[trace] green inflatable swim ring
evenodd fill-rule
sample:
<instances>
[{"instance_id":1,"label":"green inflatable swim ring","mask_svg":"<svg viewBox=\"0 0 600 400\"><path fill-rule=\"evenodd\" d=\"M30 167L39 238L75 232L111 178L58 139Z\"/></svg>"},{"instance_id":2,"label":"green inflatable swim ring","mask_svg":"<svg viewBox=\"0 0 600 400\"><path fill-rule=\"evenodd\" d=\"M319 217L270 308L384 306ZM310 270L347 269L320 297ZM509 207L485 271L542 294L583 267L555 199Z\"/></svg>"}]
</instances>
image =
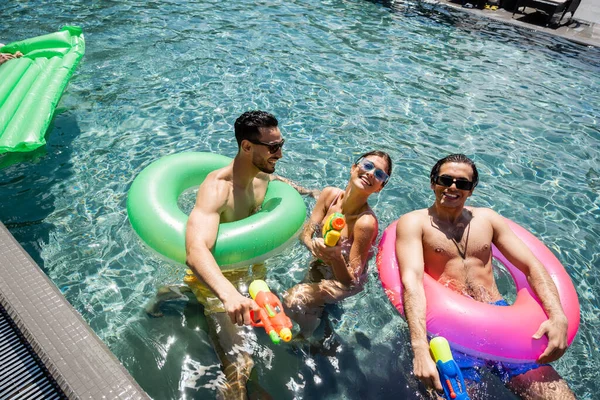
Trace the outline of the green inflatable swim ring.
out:
<instances>
[{"instance_id":1,"label":"green inflatable swim ring","mask_svg":"<svg viewBox=\"0 0 600 400\"><path fill-rule=\"evenodd\" d=\"M166 156L152 163L137 176L128 192L127 205L128 216L135 231L147 245L162 255L179 263L185 263L186 258L185 243L185 233L188 216L178 207L177 199L187 189L200 185L211 171L227 166L232 160L226 156L210 153L188 152ZM269 185L260 211L242 220L220 224L213 252L216 261L222 270L237 268L261 262L278 253L295 240L304 222L306 215L306 207L303 200L297 191L287 184L280 181L271 181Z\"/></svg>"}]
</instances>

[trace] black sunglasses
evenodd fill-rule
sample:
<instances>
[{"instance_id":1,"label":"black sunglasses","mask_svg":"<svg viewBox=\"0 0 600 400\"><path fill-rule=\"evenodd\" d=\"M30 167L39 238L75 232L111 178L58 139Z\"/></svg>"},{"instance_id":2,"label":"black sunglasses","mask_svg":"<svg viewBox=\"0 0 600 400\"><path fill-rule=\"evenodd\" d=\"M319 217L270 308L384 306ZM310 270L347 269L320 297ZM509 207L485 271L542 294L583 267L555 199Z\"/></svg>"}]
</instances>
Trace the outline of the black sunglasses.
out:
<instances>
[{"instance_id":1,"label":"black sunglasses","mask_svg":"<svg viewBox=\"0 0 600 400\"><path fill-rule=\"evenodd\" d=\"M250 142L254 144L266 146L267 147L270 154L273 154L280 150L283 146L285 142L285 139L283 139L279 142L276 142L266 143L256 140L246 139Z\"/></svg>"},{"instance_id":2,"label":"black sunglasses","mask_svg":"<svg viewBox=\"0 0 600 400\"><path fill-rule=\"evenodd\" d=\"M458 178L454 178L450 176L445 175L439 176L435 176L434 182L439 185L447 187L451 187L454 183L457 189L462 190L471 191L474 186L473 182L465 179Z\"/></svg>"}]
</instances>

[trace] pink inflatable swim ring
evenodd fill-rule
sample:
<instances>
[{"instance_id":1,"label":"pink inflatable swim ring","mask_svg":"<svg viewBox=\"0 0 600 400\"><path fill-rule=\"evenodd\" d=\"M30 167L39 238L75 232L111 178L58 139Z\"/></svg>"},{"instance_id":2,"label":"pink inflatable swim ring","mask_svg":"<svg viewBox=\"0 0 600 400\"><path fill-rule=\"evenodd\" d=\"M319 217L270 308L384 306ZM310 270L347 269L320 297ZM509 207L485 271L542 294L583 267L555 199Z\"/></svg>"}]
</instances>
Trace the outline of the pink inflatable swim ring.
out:
<instances>
[{"instance_id":1,"label":"pink inflatable swim ring","mask_svg":"<svg viewBox=\"0 0 600 400\"><path fill-rule=\"evenodd\" d=\"M542 354L548 343L546 335L537 341L531 337L547 317L539 300L529 285L524 274L513 265L493 246L493 256L507 268L515 282L517 294L514 304L506 307L482 303L460 294L444 286L425 273L424 278L424 287L427 300L426 319L428 333L433 336L444 336L456 350L485 359L512 362L533 362ZM528 247L543 264L557 287L562 306L568 319L568 328L567 337L569 346L576 335L580 321L580 311L578 298L573 283L562 265L550 250L527 230L506 218L511 229ZM385 230L379 245L377 264L382 285L391 303L403 314L402 287L395 249L397 220Z\"/></svg>"}]
</instances>

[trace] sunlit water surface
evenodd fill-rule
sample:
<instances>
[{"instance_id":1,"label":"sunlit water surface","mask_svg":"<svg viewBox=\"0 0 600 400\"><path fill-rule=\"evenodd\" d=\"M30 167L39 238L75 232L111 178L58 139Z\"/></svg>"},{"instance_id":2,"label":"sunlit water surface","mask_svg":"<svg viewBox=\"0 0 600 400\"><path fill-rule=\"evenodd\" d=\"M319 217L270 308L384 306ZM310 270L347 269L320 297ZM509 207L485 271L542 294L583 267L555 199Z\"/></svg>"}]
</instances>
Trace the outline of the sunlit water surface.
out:
<instances>
[{"instance_id":1,"label":"sunlit water surface","mask_svg":"<svg viewBox=\"0 0 600 400\"><path fill-rule=\"evenodd\" d=\"M384 227L409 210L428 206L433 200L426 175L436 159L452 152L463 152L476 159L482 180L469 204L490 207L530 229L549 246L566 267L577 288L581 300L582 326L570 350L554 365L581 399L593 399L600 391L598 268L600 165L600 51L415 1L388 5L359 0L297 1L39 1L1 3L0 41L7 42L54 31L67 24L83 26L88 51L60 103L46 148L25 156L0 157L0 218L145 390L155 399L213 398L220 368L208 340L205 321L195 301L167 304L164 318L150 319L142 308L160 284L181 282L183 268L156 257L133 234L125 209L127 191L134 177L152 161L169 154L193 150L235 155L232 124L239 114L249 109L266 109L279 117L287 145L277 171L307 187L344 186L353 157L374 147L390 152L396 165L389 186L371 202ZM255 355L258 380L276 399L318 399L421 398L423 394L411 374L412 362L407 325L384 296L372 259L366 291L331 310L330 316L339 344L330 351L302 351L286 346L272 346L261 333L249 346ZM298 244L269 261L269 285L280 292L302 279L309 258L305 249ZM507 391L490 379L483 398L507 399ZM189 207L193 194L182 201ZM507 279L500 279L508 294Z\"/></svg>"}]
</instances>

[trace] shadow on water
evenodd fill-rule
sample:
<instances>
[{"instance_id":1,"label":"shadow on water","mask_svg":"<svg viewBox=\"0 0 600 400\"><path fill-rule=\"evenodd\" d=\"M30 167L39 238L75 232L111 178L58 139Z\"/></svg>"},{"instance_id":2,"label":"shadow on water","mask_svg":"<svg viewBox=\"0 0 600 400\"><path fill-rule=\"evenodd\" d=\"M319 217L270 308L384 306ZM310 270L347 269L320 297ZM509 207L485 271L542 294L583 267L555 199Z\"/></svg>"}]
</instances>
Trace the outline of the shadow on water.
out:
<instances>
[{"instance_id":1,"label":"shadow on water","mask_svg":"<svg viewBox=\"0 0 600 400\"><path fill-rule=\"evenodd\" d=\"M80 132L75 116L69 112L56 115L46 135L47 145L30 153L8 153L0 156L0 197L2 201L0 205L0 219L32 258L43 268L44 263L40 255L41 250L40 243L48 243L50 233L53 229L53 225L43 221L54 211L55 197L52 193L52 188L56 185L61 185L72 173L71 154L72 156L71 142Z\"/></svg>"},{"instance_id":2,"label":"shadow on water","mask_svg":"<svg viewBox=\"0 0 600 400\"><path fill-rule=\"evenodd\" d=\"M347 336L334 333L321 344L311 345L272 344L261 328L256 330L256 342L254 346L254 380L275 399L301 398L306 399L378 399L415 398L416 384L410 384L405 380L406 373L402 355L396 351L397 344L373 344L370 338L360 331ZM130 327L116 346L124 346L119 352L121 361L136 380L145 382L144 389L152 398L173 399L183 396L187 398L214 398L220 367L209 337L207 324L202 307L193 296L189 294L188 299L171 300L160 306L163 316L158 318L143 317ZM380 354L387 354L392 356L382 358Z\"/></svg>"},{"instance_id":3,"label":"shadow on water","mask_svg":"<svg viewBox=\"0 0 600 400\"><path fill-rule=\"evenodd\" d=\"M215 398L215 392L210 382L217 378L220 369L207 332L208 328L202 307L192 295L188 300L177 300L165 302L161 309L164 315L158 318L145 315L126 330L122 339L115 346L122 346L120 360L138 382L144 382L144 390L154 399L176 399L185 394L185 398Z\"/></svg>"},{"instance_id":4,"label":"shadow on water","mask_svg":"<svg viewBox=\"0 0 600 400\"><path fill-rule=\"evenodd\" d=\"M352 400L375 399L411 399L416 397L417 384L406 380L406 376L411 376L406 369L409 363L405 358L403 340L394 339L388 343L376 343L377 338L371 337L369 333L354 329L350 331L343 330L337 332L346 309L339 305L327 307L321 326L317 330L313 339L323 337L316 341L311 340L311 344L300 345L293 350L296 360L297 376L301 376L303 380L301 394L298 398L311 399L348 399ZM273 370L281 371L274 366ZM404 335L398 331L399 337Z\"/></svg>"},{"instance_id":5,"label":"shadow on water","mask_svg":"<svg viewBox=\"0 0 600 400\"><path fill-rule=\"evenodd\" d=\"M371 347L367 356L359 360L355 353L355 349L339 339L339 345L345 349L336 353L337 365L333 365L329 356L316 353L313 357L319 376L323 383L319 385L313 380L307 379L304 395L305 399L322 398L338 398L339 388L344 388L344 398L355 400L364 399L408 399L416 397L414 391L410 390L403 371L398 368L398 364L393 357L387 357L382 359L381 354L395 354L393 347L379 344Z\"/></svg>"}]
</instances>

